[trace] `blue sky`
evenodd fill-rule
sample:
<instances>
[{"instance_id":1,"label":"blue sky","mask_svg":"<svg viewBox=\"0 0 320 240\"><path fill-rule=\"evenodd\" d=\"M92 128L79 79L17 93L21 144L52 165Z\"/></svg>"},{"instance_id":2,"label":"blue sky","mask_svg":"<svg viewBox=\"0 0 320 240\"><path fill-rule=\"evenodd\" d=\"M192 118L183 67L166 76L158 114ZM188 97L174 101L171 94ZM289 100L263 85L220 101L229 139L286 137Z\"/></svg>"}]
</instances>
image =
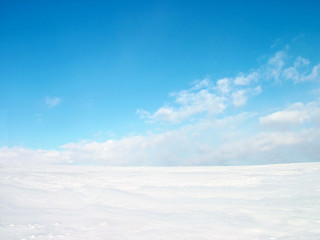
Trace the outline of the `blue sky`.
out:
<instances>
[{"instance_id":1,"label":"blue sky","mask_svg":"<svg viewBox=\"0 0 320 240\"><path fill-rule=\"evenodd\" d=\"M241 164L319 160L319 150L320 43L320 1L270 1L266 3L247 1L152 1L2 1L0 8L0 157L6 161L25 159L38 159L45 162L96 163L115 165L144 165ZM253 151L243 151L249 143ZM254 143L262 142L256 150Z\"/></svg>"}]
</instances>

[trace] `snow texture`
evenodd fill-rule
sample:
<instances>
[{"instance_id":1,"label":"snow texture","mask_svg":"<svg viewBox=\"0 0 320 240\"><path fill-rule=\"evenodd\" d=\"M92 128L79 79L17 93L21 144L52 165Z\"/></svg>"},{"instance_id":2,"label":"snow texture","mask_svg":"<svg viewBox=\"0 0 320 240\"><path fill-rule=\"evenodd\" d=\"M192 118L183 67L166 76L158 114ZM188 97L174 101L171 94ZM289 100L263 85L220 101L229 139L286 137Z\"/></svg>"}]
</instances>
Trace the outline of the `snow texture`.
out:
<instances>
[{"instance_id":1,"label":"snow texture","mask_svg":"<svg viewBox=\"0 0 320 240\"><path fill-rule=\"evenodd\" d=\"M90 166L11 167L0 167L0 239L11 240L48 239L81 240L152 240L167 239L200 240L208 239L235 240L239 239L284 240L316 240L320 239L320 163L302 163L298 164L288 164L257 166L217 167L96 167Z\"/></svg>"}]
</instances>

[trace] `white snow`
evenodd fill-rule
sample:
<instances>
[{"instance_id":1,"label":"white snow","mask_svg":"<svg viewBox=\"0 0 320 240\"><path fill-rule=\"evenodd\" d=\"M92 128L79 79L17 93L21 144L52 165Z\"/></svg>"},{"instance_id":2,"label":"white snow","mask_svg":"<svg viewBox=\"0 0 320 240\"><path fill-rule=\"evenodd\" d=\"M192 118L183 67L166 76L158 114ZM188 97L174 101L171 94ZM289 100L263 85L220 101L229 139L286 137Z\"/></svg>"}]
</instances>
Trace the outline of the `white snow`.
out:
<instances>
[{"instance_id":1,"label":"white snow","mask_svg":"<svg viewBox=\"0 0 320 240\"><path fill-rule=\"evenodd\" d=\"M275 165L228 167L96 167L89 166L7 167L0 168L0 239L13 240L46 239L85 240L131 240L186 239L191 240L212 239L235 240L239 239L284 240L320 240L320 163L300 163Z\"/></svg>"}]
</instances>

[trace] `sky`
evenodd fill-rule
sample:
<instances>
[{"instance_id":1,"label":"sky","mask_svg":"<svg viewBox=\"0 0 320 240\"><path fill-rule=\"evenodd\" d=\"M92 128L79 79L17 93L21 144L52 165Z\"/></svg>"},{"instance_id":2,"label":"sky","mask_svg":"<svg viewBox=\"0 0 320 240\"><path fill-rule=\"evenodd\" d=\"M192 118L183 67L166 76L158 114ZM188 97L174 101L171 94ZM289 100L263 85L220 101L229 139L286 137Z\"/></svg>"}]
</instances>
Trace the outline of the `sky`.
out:
<instances>
[{"instance_id":1,"label":"sky","mask_svg":"<svg viewBox=\"0 0 320 240\"><path fill-rule=\"evenodd\" d=\"M141 1L0 1L0 163L70 164L137 165L236 165L320 161L320 1L269 1L264 3L256 1Z\"/></svg>"}]
</instances>

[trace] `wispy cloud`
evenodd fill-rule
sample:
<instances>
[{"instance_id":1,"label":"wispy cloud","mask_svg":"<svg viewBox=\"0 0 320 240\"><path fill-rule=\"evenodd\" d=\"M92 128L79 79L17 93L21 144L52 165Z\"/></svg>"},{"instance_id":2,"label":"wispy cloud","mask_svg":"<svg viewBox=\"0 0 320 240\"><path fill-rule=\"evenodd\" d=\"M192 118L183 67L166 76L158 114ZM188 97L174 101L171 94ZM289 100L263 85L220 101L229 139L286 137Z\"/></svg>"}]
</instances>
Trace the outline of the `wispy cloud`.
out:
<instances>
[{"instance_id":1,"label":"wispy cloud","mask_svg":"<svg viewBox=\"0 0 320 240\"><path fill-rule=\"evenodd\" d=\"M283 68L285 65L286 52L284 51L280 51L276 53L275 52L274 56L269 59L264 70L264 66L261 66L263 67L259 70L263 73L261 74L267 77L267 78L272 79L279 80L283 71Z\"/></svg>"},{"instance_id":2,"label":"wispy cloud","mask_svg":"<svg viewBox=\"0 0 320 240\"><path fill-rule=\"evenodd\" d=\"M257 81L259 78L259 73L254 71L246 75L244 73L240 73L234 80L234 84L237 85L248 85L255 81Z\"/></svg>"},{"instance_id":3,"label":"wispy cloud","mask_svg":"<svg viewBox=\"0 0 320 240\"><path fill-rule=\"evenodd\" d=\"M282 75L285 79L292 80L296 82L311 81L319 81L320 83L320 64L314 66L310 68L310 61L307 59L300 56L298 57L297 57L293 65L288 67L283 70Z\"/></svg>"},{"instance_id":4,"label":"wispy cloud","mask_svg":"<svg viewBox=\"0 0 320 240\"><path fill-rule=\"evenodd\" d=\"M175 99L172 103L161 107L153 113L141 109L137 111L140 116L150 122L166 122L179 123L201 114L212 117L224 112L224 110L231 106L240 107L246 105L248 98L261 93L262 92L261 85L253 84L250 86L236 86L233 82L233 78L223 78L216 81L216 83L207 78L202 81L195 82L191 87L192 88L169 94Z\"/></svg>"},{"instance_id":5,"label":"wispy cloud","mask_svg":"<svg viewBox=\"0 0 320 240\"><path fill-rule=\"evenodd\" d=\"M48 107L51 108L58 106L61 102L61 98L57 97L51 97L47 96L45 99L45 102Z\"/></svg>"},{"instance_id":6,"label":"wispy cloud","mask_svg":"<svg viewBox=\"0 0 320 240\"><path fill-rule=\"evenodd\" d=\"M192 116L203 113L206 113L211 115L221 113L225 108L225 100L226 100L224 96L218 95L214 92L213 88L210 89L208 79L193 85L190 89L179 91L180 92L170 93L174 100L173 106L164 106L160 108L152 114L146 111L142 110L138 110L138 112L142 117L147 119L150 121L159 121L176 122L180 122L187 119Z\"/></svg>"},{"instance_id":7,"label":"wispy cloud","mask_svg":"<svg viewBox=\"0 0 320 240\"><path fill-rule=\"evenodd\" d=\"M296 58L294 62L290 65L292 58L288 56L287 50L278 51L259 67L246 73L242 72L238 73L235 77L226 77L213 81L208 77L200 81L197 81L188 89L169 94L174 100L159 108L153 113L141 109L137 111L140 116L150 122L167 122L180 123L193 117L200 114L217 115L224 112L229 106L242 107L246 105L250 97L258 95L263 91L263 86L269 83L291 80L297 82L320 80L320 64L312 66L309 60L300 56Z\"/></svg>"}]
</instances>

